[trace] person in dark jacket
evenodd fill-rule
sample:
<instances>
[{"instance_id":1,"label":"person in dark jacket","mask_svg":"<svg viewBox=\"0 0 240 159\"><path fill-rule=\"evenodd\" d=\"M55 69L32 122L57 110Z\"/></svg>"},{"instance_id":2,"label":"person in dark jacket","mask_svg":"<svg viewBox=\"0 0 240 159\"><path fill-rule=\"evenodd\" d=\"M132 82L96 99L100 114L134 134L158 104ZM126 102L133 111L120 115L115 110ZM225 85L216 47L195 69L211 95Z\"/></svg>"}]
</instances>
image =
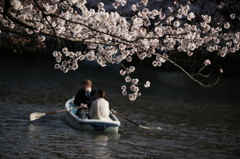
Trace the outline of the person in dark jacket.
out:
<instances>
[{"instance_id":1,"label":"person in dark jacket","mask_svg":"<svg viewBox=\"0 0 240 159\"><path fill-rule=\"evenodd\" d=\"M88 79L85 79L82 83L82 88L78 90L77 94L76 95L74 100L74 104L78 106L80 106L82 107L78 109L77 114L80 118L84 119L86 118L86 114L88 110L90 110L91 105L92 101L96 99L97 89L96 91L93 87L92 89L92 81Z\"/></svg>"}]
</instances>

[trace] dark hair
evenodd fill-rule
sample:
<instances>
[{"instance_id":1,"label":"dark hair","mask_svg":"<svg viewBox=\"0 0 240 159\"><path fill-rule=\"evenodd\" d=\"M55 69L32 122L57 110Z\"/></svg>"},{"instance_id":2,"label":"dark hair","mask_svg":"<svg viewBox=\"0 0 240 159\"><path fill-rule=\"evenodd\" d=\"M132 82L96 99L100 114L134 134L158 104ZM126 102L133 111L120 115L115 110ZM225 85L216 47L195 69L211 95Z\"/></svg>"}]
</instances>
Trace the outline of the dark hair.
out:
<instances>
[{"instance_id":1,"label":"dark hair","mask_svg":"<svg viewBox=\"0 0 240 159\"><path fill-rule=\"evenodd\" d=\"M101 89L99 89L97 93L99 96L99 97L106 98L107 97L106 94L105 90Z\"/></svg>"},{"instance_id":2,"label":"dark hair","mask_svg":"<svg viewBox=\"0 0 240 159\"><path fill-rule=\"evenodd\" d=\"M84 85L92 86L92 81L88 79L86 79L81 83Z\"/></svg>"}]
</instances>

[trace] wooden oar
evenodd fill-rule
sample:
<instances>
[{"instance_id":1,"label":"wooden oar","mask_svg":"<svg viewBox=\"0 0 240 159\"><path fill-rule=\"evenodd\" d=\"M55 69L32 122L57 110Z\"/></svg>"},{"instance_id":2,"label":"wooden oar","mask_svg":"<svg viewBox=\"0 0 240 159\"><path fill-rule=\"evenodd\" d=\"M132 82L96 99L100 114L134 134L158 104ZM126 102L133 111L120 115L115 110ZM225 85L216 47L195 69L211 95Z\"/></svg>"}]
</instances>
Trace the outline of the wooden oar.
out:
<instances>
[{"instance_id":1,"label":"wooden oar","mask_svg":"<svg viewBox=\"0 0 240 159\"><path fill-rule=\"evenodd\" d=\"M146 129L154 129L163 130L159 127L151 127L143 126L139 124L136 123L123 115L112 109L111 110L112 112L117 115L121 117L135 125L141 128Z\"/></svg>"},{"instance_id":2,"label":"wooden oar","mask_svg":"<svg viewBox=\"0 0 240 159\"><path fill-rule=\"evenodd\" d=\"M33 121L38 119L46 115L53 114L66 111L71 111L69 110L81 108L83 107L81 106L77 107L72 107L69 109L64 109L51 112L44 113L36 112L30 114L30 120Z\"/></svg>"}]
</instances>

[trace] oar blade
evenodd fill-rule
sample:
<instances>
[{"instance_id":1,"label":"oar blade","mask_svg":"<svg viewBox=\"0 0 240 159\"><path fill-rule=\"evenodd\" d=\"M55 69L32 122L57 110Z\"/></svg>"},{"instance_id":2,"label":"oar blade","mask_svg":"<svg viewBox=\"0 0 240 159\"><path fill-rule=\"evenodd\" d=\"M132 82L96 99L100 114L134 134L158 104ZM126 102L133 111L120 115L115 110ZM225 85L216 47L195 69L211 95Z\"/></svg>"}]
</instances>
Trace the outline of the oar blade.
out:
<instances>
[{"instance_id":1,"label":"oar blade","mask_svg":"<svg viewBox=\"0 0 240 159\"><path fill-rule=\"evenodd\" d=\"M38 119L41 118L41 117L46 115L46 113L42 113L37 112L30 114L30 120L33 121Z\"/></svg>"},{"instance_id":2,"label":"oar blade","mask_svg":"<svg viewBox=\"0 0 240 159\"><path fill-rule=\"evenodd\" d=\"M145 129L150 129L150 127L139 125L140 128Z\"/></svg>"},{"instance_id":3,"label":"oar blade","mask_svg":"<svg viewBox=\"0 0 240 159\"><path fill-rule=\"evenodd\" d=\"M154 130L162 130L162 128L158 127L150 127L139 125L139 127L143 129Z\"/></svg>"}]
</instances>

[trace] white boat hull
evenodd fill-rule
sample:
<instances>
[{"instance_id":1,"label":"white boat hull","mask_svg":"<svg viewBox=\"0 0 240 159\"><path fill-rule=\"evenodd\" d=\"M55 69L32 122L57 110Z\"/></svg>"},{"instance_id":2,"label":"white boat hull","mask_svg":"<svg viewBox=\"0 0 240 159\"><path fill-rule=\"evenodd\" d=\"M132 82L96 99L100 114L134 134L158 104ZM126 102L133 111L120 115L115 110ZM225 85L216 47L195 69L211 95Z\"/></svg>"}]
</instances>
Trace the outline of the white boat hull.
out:
<instances>
[{"instance_id":1,"label":"white boat hull","mask_svg":"<svg viewBox=\"0 0 240 159\"><path fill-rule=\"evenodd\" d=\"M66 112L67 116L67 122L73 127L77 129L84 130L91 130L108 131L112 131L117 132L119 128L120 124L120 122L114 114L110 113L110 118L113 120L106 120L88 119L82 119L80 118L76 115L75 114L77 110L78 109L72 109L70 108L77 107L73 102L74 99L70 99L66 102L65 107L67 109L69 109L70 110Z\"/></svg>"}]
</instances>

